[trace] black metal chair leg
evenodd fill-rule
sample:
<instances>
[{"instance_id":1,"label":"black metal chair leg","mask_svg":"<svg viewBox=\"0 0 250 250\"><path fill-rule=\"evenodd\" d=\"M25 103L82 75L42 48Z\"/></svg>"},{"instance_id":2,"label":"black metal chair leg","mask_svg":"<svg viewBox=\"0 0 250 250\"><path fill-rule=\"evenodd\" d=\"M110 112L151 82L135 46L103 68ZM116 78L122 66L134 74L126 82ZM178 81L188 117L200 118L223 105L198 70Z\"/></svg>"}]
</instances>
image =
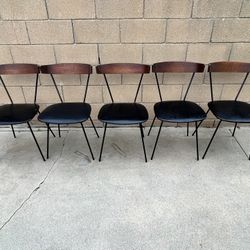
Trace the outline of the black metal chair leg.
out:
<instances>
[{"instance_id":1,"label":"black metal chair leg","mask_svg":"<svg viewBox=\"0 0 250 250\"><path fill-rule=\"evenodd\" d=\"M200 121L197 127L197 129L195 129L195 130L192 134L193 137L194 135L195 134L197 130L200 126L204 120L203 120L201 121ZM210 110L208 109L206 113L206 116L208 114Z\"/></svg>"},{"instance_id":2,"label":"black metal chair leg","mask_svg":"<svg viewBox=\"0 0 250 250\"><path fill-rule=\"evenodd\" d=\"M161 130L163 123L163 121L161 121L161 122L157 136L154 147L151 157L151 160L153 160L154 155L155 151L158 141Z\"/></svg>"},{"instance_id":3,"label":"black metal chair leg","mask_svg":"<svg viewBox=\"0 0 250 250\"><path fill-rule=\"evenodd\" d=\"M141 123L139 124L140 128L141 136L142 141L143 149L145 160L145 162L147 162L146 149L145 150L144 138L143 127Z\"/></svg>"},{"instance_id":4,"label":"black metal chair leg","mask_svg":"<svg viewBox=\"0 0 250 250\"><path fill-rule=\"evenodd\" d=\"M58 133L59 137L61 137L60 124L58 124Z\"/></svg>"},{"instance_id":5,"label":"black metal chair leg","mask_svg":"<svg viewBox=\"0 0 250 250\"><path fill-rule=\"evenodd\" d=\"M45 161L45 159L40 147L33 132L33 131L29 122L27 122L28 126L30 130L34 140L40 153L42 157L43 161Z\"/></svg>"},{"instance_id":6,"label":"black metal chair leg","mask_svg":"<svg viewBox=\"0 0 250 250\"><path fill-rule=\"evenodd\" d=\"M149 130L148 135L149 136L155 121L156 117L157 116L155 116L152 122Z\"/></svg>"},{"instance_id":7,"label":"black metal chair leg","mask_svg":"<svg viewBox=\"0 0 250 250\"><path fill-rule=\"evenodd\" d=\"M212 138L211 138L209 143L206 149L202 158L203 159L204 159L210 146L212 142L219 127L222 121L220 120L213 134Z\"/></svg>"},{"instance_id":8,"label":"black metal chair leg","mask_svg":"<svg viewBox=\"0 0 250 250\"><path fill-rule=\"evenodd\" d=\"M107 127L107 123L105 123L104 128L104 132L102 141L100 153L99 158L99 163L101 160L102 154L104 143L106 132Z\"/></svg>"},{"instance_id":9,"label":"black metal chair leg","mask_svg":"<svg viewBox=\"0 0 250 250\"><path fill-rule=\"evenodd\" d=\"M233 137L235 134L235 133L237 126L238 123L235 123L234 129L232 135Z\"/></svg>"},{"instance_id":10,"label":"black metal chair leg","mask_svg":"<svg viewBox=\"0 0 250 250\"><path fill-rule=\"evenodd\" d=\"M199 159L199 151L198 136L198 125L196 120L195 124L196 130L196 148L197 158L197 162Z\"/></svg>"},{"instance_id":11,"label":"black metal chair leg","mask_svg":"<svg viewBox=\"0 0 250 250\"><path fill-rule=\"evenodd\" d=\"M95 160L94 157L91 147L89 143L88 138L86 132L82 123L81 122L81 126L86 140L87 144L89 148L89 150L91 154L93 160Z\"/></svg>"},{"instance_id":12,"label":"black metal chair leg","mask_svg":"<svg viewBox=\"0 0 250 250\"><path fill-rule=\"evenodd\" d=\"M49 159L49 135L50 129L49 124L45 124L47 125L47 159Z\"/></svg>"},{"instance_id":13,"label":"black metal chair leg","mask_svg":"<svg viewBox=\"0 0 250 250\"><path fill-rule=\"evenodd\" d=\"M99 135L95 126L91 117L90 116L90 120L93 127L98 138L99 138Z\"/></svg>"},{"instance_id":14,"label":"black metal chair leg","mask_svg":"<svg viewBox=\"0 0 250 250\"><path fill-rule=\"evenodd\" d=\"M13 125L11 125L11 127L14 138L16 138L16 137Z\"/></svg>"},{"instance_id":15,"label":"black metal chair leg","mask_svg":"<svg viewBox=\"0 0 250 250\"><path fill-rule=\"evenodd\" d=\"M187 136L189 136L189 123L187 123Z\"/></svg>"}]
</instances>

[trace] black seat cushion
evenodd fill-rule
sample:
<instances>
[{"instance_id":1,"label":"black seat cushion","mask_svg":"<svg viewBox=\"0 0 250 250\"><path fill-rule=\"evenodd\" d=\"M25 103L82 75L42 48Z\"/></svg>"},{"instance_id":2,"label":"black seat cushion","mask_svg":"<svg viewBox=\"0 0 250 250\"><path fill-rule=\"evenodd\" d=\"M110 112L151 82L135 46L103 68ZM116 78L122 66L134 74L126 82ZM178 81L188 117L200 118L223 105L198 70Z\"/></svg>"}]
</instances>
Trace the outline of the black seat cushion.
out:
<instances>
[{"instance_id":1,"label":"black seat cushion","mask_svg":"<svg viewBox=\"0 0 250 250\"><path fill-rule=\"evenodd\" d=\"M39 109L39 105L35 104L6 104L1 106L0 107L0 125L8 125L25 123L33 119L34 117L37 113Z\"/></svg>"},{"instance_id":2,"label":"black seat cushion","mask_svg":"<svg viewBox=\"0 0 250 250\"><path fill-rule=\"evenodd\" d=\"M160 120L164 121L175 122L192 122L204 120L206 118L206 114L202 108L197 104L193 102L187 101L162 101L164 102L159 102L154 105L154 109L156 117Z\"/></svg>"},{"instance_id":3,"label":"black seat cushion","mask_svg":"<svg viewBox=\"0 0 250 250\"><path fill-rule=\"evenodd\" d=\"M148 120L148 113L146 109L142 104L136 103L113 103L109 104L105 104L100 110L98 115L98 119L103 122L108 123L120 125L124 125L137 124L142 123Z\"/></svg>"},{"instance_id":4,"label":"black seat cushion","mask_svg":"<svg viewBox=\"0 0 250 250\"><path fill-rule=\"evenodd\" d=\"M230 122L249 123L250 123L250 104L249 104L245 102L229 100L220 100L222 101L217 101L209 102L208 104L209 108L211 111L218 119Z\"/></svg>"},{"instance_id":5,"label":"black seat cushion","mask_svg":"<svg viewBox=\"0 0 250 250\"><path fill-rule=\"evenodd\" d=\"M69 124L80 123L86 121L90 116L91 110L91 106L87 103L82 103L76 102L78 103L62 103L54 104L49 106L44 110L41 113L38 117L38 120L45 123L52 124Z\"/></svg>"}]
</instances>

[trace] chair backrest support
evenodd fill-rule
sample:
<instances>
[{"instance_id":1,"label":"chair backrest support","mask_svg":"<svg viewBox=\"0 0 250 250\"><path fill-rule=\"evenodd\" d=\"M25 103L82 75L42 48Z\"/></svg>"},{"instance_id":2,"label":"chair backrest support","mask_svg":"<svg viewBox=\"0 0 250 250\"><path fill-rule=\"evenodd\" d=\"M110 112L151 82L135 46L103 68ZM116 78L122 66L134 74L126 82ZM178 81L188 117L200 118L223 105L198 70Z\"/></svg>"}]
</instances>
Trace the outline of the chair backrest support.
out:
<instances>
[{"instance_id":1,"label":"chair backrest support","mask_svg":"<svg viewBox=\"0 0 250 250\"><path fill-rule=\"evenodd\" d=\"M83 100L84 103L86 100L87 93L89 84L90 74L92 74L92 66L88 64L74 63L62 63L60 64L44 65L40 67L40 69L41 73L46 74L50 74L52 80L61 103L63 103L63 99L60 93L56 82L54 76L54 74L66 75L67 74L86 74L88 75L87 78L85 90Z\"/></svg>"},{"instance_id":2,"label":"chair backrest support","mask_svg":"<svg viewBox=\"0 0 250 250\"><path fill-rule=\"evenodd\" d=\"M108 91L111 99L112 103L114 102L114 98L113 98L112 94L107 78L106 74L141 74L141 75L136 92L134 100L134 102L136 102L141 85L143 78L144 74L146 74L150 72L150 66L148 65L143 64L127 63L114 63L110 64L102 64L97 66L96 69L97 74L103 74Z\"/></svg>"},{"instance_id":3,"label":"chair backrest support","mask_svg":"<svg viewBox=\"0 0 250 250\"><path fill-rule=\"evenodd\" d=\"M211 100L214 101L213 88L213 82L212 75L213 71L215 73L246 73L246 74L242 83L238 91L234 100L237 101L238 98L244 86L249 75L250 69L250 63L241 62L227 61L223 61L219 62L214 62L209 64L208 66L209 78L210 82Z\"/></svg>"},{"instance_id":4,"label":"chair backrest support","mask_svg":"<svg viewBox=\"0 0 250 250\"><path fill-rule=\"evenodd\" d=\"M155 74L156 81L159 95L161 101L163 100L162 97L160 86L157 73L192 73L192 75L187 88L186 92L185 92L183 100L185 101L194 78L195 74L204 72L205 65L200 63L189 62L179 61L167 61L165 62L160 62L153 64L152 69L152 70Z\"/></svg>"},{"instance_id":5,"label":"chair backrest support","mask_svg":"<svg viewBox=\"0 0 250 250\"><path fill-rule=\"evenodd\" d=\"M12 105L14 103L12 98L8 90L4 81L3 80L2 75L13 75L32 74L36 74L35 87L34 99L34 103L36 103L37 95L38 83L39 69L38 65L34 64L2 64L4 65L0 65L0 80L10 101Z\"/></svg>"}]
</instances>

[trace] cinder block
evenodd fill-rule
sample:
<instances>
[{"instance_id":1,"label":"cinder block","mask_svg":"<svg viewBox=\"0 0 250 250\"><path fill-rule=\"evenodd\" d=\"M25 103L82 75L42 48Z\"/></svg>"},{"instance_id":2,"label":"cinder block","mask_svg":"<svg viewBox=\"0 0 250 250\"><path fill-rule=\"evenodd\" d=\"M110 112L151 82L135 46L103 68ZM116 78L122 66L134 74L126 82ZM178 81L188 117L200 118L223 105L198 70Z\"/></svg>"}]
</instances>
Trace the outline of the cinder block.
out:
<instances>
[{"instance_id":1,"label":"cinder block","mask_svg":"<svg viewBox=\"0 0 250 250\"><path fill-rule=\"evenodd\" d=\"M195 0L194 2L193 13L193 17L238 17L240 11L241 5L241 0L219 0L221 1L213 0Z\"/></svg>"},{"instance_id":2,"label":"cinder block","mask_svg":"<svg viewBox=\"0 0 250 250\"><path fill-rule=\"evenodd\" d=\"M5 83L8 89L8 86L18 86L16 87L25 86L35 86L36 76L35 74L29 75L31 74L26 74L28 75L2 75L2 78Z\"/></svg>"},{"instance_id":3,"label":"cinder block","mask_svg":"<svg viewBox=\"0 0 250 250\"><path fill-rule=\"evenodd\" d=\"M233 84L242 83L245 75L244 73L220 73L214 72L216 73L212 73L212 78L213 84ZM206 72L204 80L205 83L209 83L209 74L210 73ZM248 84L250 81L250 79L248 79L247 82Z\"/></svg>"},{"instance_id":4,"label":"cinder block","mask_svg":"<svg viewBox=\"0 0 250 250\"><path fill-rule=\"evenodd\" d=\"M121 20L120 22L121 28L121 41L124 43L160 43L165 41L166 25L166 20L158 19L143 19L145 20L137 19L129 19L125 20Z\"/></svg>"},{"instance_id":5,"label":"cinder block","mask_svg":"<svg viewBox=\"0 0 250 250\"><path fill-rule=\"evenodd\" d=\"M21 87L9 87L7 86L9 93L12 98L12 100L16 103L25 103L25 101ZM7 94L6 93L4 87L0 87L0 100L1 104L6 104L10 103L10 101Z\"/></svg>"},{"instance_id":6,"label":"cinder block","mask_svg":"<svg viewBox=\"0 0 250 250\"><path fill-rule=\"evenodd\" d=\"M3 20L24 20L43 19L47 19L47 14L45 6L45 1L41 0L1 0L1 2L0 15Z\"/></svg>"},{"instance_id":7,"label":"cinder block","mask_svg":"<svg viewBox=\"0 0 250 250\"><path fill-rule=\"evenodd\" d=\"M192 85L188 93L186 101L187 100L188 100L200 103L203 102L207 102L211 101L211 95L210 88L208 84L206 84L201 85ZM222 89L222 85L215 85L214 88L214 98L215 100L219 100L221 93ZM187 86L185 86L183 87L182 98L183 98L187 88Z\"/></svg>"},{"instance_id":8,"label":"cinder block","mask_svg":"<svg viewBox=\"0 0 250 250\"><path fill-rule=\"evenodd\" d=\"M26 29L25 22L5 21L0 21L0 28L2 36L1 34L0 38L0 44L29 44L29 40L28 35Z\"/></svg>"},{"instance_id":9,"label":"cinder block","mask_svg":"<svg viewBox=\"0 0 250 250\"><path fill-rule=\"evenodd\" d=\"M73 43L73 39L72 26L71 21L35 21L31 22L27 22L27 26L31 43L34 44L56 44Z\"/></svg>"},{"instance_id":10,"label":"cinder block","mask_svg":"<svg viewBox=\"0 0 250 250\"><path fill-rule=\"evenodd\" d=\"M67 102L79 102L83 101L85 90L85 86L64 86L63 89L63 91L66 103ZM103 102L102 95L102 86L89 86L87 94L86 102L93 103L101 103Z\"/></svg>"},{"instance_id":11,"label":"cinder block","mask_svg":"<svg viewBox=\"0 0 250 250\"><path fill-rule=\"evenodd\" d=\"M250 17L250 1L248 0L243 0L243 2L241 10L240 17Z\"/></svg>"},{"instance_id":12,"label":"cinder block","mask_svg":"<svg viewBox=\"0 0 250 250\"><path fill-rule=\"evenodd\" d=\"M222 100L234 100L238 92L241 85L239 84L235 85L224 85L221 97ZM238 98L238 100L248 102L250 101L250 94L249 96L250 91L250 87L249 85L245 85L242 90Z\"/></svg>"},{"instance_id":13,"label":"cinder block","mask_svg":"<svg viewBox=\"0 0 250 250\"><path fill-rule=\"evenodd\" d=\"M47 3L49 18L54 19L67 19L88 18L94 18L95 16L95 5L94 0L75 0L71 1L65 0L47 0Z\"/></svg>"},{"instance_id":14,"label":"cinder block","mask_svg":"<svg viewBox=\"0 0 250 250\"><path fill-rule=\"evenodd\" d=\"M143 0L136 0L130 1L132 0L117 0L115 1L111 0L96 0L96 4L97 16L99 18L138 18L143 16Z\"/></svg>"},{"instance_id":15,"label":"cinder block","mask_svg":"<svg viewBox=\"0 0 250 250\"><path fill-rule=\"evenodd\" d=\"M74 27L75 39L77 43L118 43L120 42L119 31L119 21L115 20L111 21L112 20L83 20L77 20L73 21L73 23Z\"/></svg>"},{"instance_id":16,"label":"cinder block","mask_svg":"<svg viewBox=\"0 0 250 250\"><path fill-rule=\"evenodd\" d=\"M199 62L207 64L212 62L221 61L226 61L228 60L231 48L231 44L227 43L220 44L214 44L211 43L207 44L189 44L188 47L187 57L187 61Z\"/></svg>"},{"instance_id":17,"label":"cinder block","mask_svg":"<svg viewBox=\"0 0 250 250\"><path fill-rule=\"evenodd\" d=\"M48 46L40 45L21 45L17 46L11 46L11 52L13 56L14 63L32 63L40 65L47 64L51 64L55 63L55 59L54 54L53 47L49 45Z\"/></svg>"},{"instance_id":18,"label":"cinder block","mask_svg":"<svg viewBox=\"0 0 250 250\"><path fill-rule=\"evenodd\" d=\"M115 102L133 102L136 93L137 87L136 85L112 85L111 87L111 91ZM104 88L103 90L103 94L104 102L106 103L110 103L111 101L107 88ZM141 90L138 94L138 100L136 101L140 102L141 100Z\"/></svg>"},{"instance_id":19,"label":"cinder block","mask_svg":"<svg viewBox=\"0 0 250 250\"><path fill-rule=\"evenodd\" d=\"M233 45L231 54L230 59L231 61L235 61L250 62L250 44L248 43L234 43Z\"/></svg>"},{"instance_id":20,"label":"cinder block","mask_svg":"<svg viewBox=\"0 0 250 250\"><path fill-rule=\"evenodd\" d=\"M0 46L0 60L1 64L4 64L13 63L12 57L10 52L10 48L7 46Z\"/></svg>"},{"instance_id":21,"label":"cinder block","mask_svg":"<svg viewBox=\"0 0 250 250\"><path fill-rule=\"evenodd\" d=\"M93 65L95 65L98 63L97 46L98 45L92 45L85 44L87 45L76 44L78 45L72 44L74 45L55 45L55 52L57 60L57 63L85 63Z\"/></svg>"},{"instance_id":22,"label":"cinder block","mask_svg":"<svg viewBox=\"0 0 250 250\"><path fill-rule=\"evenodd\" d=\"M145 44L143 48L143 63L150 64L152 64L163 61L185 61L185 60L187 45L185 44Z\"/></svg>"},{"instance_id":23,"label":"cinder block","mask_svg":"<svg viewBox=\"0 0 250 250\"><path fill-rule=\"evenodd\" d=\"M213 32L212 37L212 42L249 42L250 40L250 19L244 18L240 19L236 18L224 19L216 20L215 23Z\"/></svg>"},{"instance_id":24,"label":"cinder block","mask_svg":"<svg viewBox=\"0 0 250 250\"><path fill-rule=\"evenodd\" d=\"M169 0L145 0L145 12L144 16L147 18L186 18L191 16L192 4L192 0L177 0L173 1Z\"/></svg>"},{"instance_id":25,"label":"cinder block","mask_svg":"<svg viewBox=\"0 0 250 250\"><path fill-rule=\"evenodd\" d=\"M160 85L161 92L163 100L180 100L182 91L182 85ZM152 85L144 85L143 88L143 102L151 103L151 102L155 103L160 101L159 93L156 84Z\"/></svg>"},{"instance_id":26,"label":"cinder block","mask_svg":"<svg viewBox=\"0 0 250 250\"><path fill-rule=\"evenodd\" d=\"M104 63L141 63L142 59L142 45L132 44L103 44L99 46L99 47L101 62Z\"/></svg>"},{"instance_id":27,"label":"cinder block","mask_svg":"<svg viewBox=\"0 0 250 250\"><path fill-rule=\"evenodd\" d=\"M57 94L56 90L54 86L39 86L37 96L37 103L45 104L49 104L61 102ZM25 96L25 98L28 103L32 103L34 99L34 94L35 88L33 87L23 87L23 91ZM62 95L62 90L60 86L59 85L59 90Z\"/></svg>"},{"instance_id":28,"label":"cinder block","mask_svg":"<svg viewBox=\"0 0 250 250\"><path fill-rule=\"evenodd\" d=\"M169 42L201 42L209 42L212 30L212 20L206 19L169 19L168 21L167 30L166 41Z\"/></svg>"},{"instance_id":29,"label":"cinder block","mask_svg":"<svg viewBox=\"0 0 250 250\"><path fill-rule=\"evenodd\" d=\"M165 73L163 77L163 84L181 84L186 85L190 82L192 74L193 73ZM204 73L196 73L193 79L192 84L202 84L203 82L204 77Z\"/></svg>"}]
</instances>

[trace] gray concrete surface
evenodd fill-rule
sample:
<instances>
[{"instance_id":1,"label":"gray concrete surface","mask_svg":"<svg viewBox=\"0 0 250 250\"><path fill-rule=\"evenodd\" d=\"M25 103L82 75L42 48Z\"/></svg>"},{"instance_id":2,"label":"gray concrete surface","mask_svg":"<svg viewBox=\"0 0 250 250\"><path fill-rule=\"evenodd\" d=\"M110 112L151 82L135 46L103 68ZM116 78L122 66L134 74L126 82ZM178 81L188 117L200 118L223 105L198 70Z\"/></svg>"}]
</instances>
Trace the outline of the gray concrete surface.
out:
<instances>
[{"instance_id":1,"label":"gray concrete surface","mask_svg":"<svg viewBox=\"0 0 250 250\"><path fill-rule=\"evenodd\" d=\"M17 139L13 139L11 132L0 132L1 141L0 148L0 249L51 249L80 249L121 250L147 249L151 250L164 249L238 249L250 249L250 162L243 151L250 153L250 128L237 129L237 142L230 134L229 128L221 128L205 160L195 161L195 137L185 137L186 130L182 128L164 128L159 143L154 160L146 164L143 158L139 129L119 129L107 130L107 135L102 162L91 161L81 130L62 131L62 138L51 139L51 160L42 162L30 134L26 132L17 133ZM202 154L214 130L201 128L200 133L200 153ZM101 140L96 138L91 128L87 130L94 153L97 159ZM157 130L155 127L150 137L146 137L146 145L149 158L152 150ZM37 137L45 153L46 132L36 132Z\"/></svg>"}]
</instances>

